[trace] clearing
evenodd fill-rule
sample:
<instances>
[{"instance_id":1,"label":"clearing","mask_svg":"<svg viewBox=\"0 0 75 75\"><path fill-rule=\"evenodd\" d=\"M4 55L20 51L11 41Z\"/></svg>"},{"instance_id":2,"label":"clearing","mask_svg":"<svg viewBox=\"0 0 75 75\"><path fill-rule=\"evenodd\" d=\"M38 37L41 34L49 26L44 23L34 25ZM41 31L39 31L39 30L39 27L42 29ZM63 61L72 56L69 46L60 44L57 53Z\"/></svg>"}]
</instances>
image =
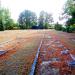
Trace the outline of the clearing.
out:
<instances>
[{"instance_id":1,"label":"clearing","mask_svg":"<svg viewBox=\"0 0 75 75\"><path fill-rule=\"evenodd\" d=\"M30 71L32 64L36 55L37 50L39 46L41 40L44 39L44 41L46 45L46 46L50 44L50 42L54 39L59 39L63 45L69 49L71 54L75 55L75 33L67 33L59 31L51 30L11 30L13 31L8 31L0 32L0 50L2 53L4 52L6 53L0 55L0 75L28 75ZM47 57L43 60L51 60L55 61L57 60L61 61L60 60L59 58L55 58L56 53L51 57L55 56L54 57L53 59L48 59L50 56L47 58ZM50 38L50 36L54 38L51 40L49 40ZM43 62L43 64L45 63L46 65L46 62ZM54 47L54 44L51 46ZM57 55L59 56L58 53L57 51ZM63 56L62 60L64 58ZM45 47L44 43L43 44Z\"/></svg>"}]
</instances>

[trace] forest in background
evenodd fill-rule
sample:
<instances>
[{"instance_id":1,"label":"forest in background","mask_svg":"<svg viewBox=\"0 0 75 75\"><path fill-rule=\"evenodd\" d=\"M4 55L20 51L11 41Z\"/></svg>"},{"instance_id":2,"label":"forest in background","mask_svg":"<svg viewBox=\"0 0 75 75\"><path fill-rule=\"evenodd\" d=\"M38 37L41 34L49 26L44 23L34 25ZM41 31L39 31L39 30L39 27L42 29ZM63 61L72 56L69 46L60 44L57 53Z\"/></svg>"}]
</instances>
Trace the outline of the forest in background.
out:
<instances>
[{"instance_id":1,"label":"forest in background","mask_svg":"<svg viewBox=\"0 0 75 75\"><path fill-rule=\"evenodd\" d=\"M12 30L25 29L52 29L64 31L69 32L75 32L75 1L73 0L67 0L64 6L63 7L62 11L63 9L63 11L61 15L62 17L59 18L59 20L63 19L67 19L64 27L61 23L60 25L59 22L55 23L54 24L53 15L50 13L46 13L48 12L42 11L40 13L38 18L36 14L36 13L30 10L25 10L21 12L17 21L18 22L13 22L15 21L11 18L11 14L9 9L0 7L0 31L8 30Z\"/></svg>"}]
</instances>

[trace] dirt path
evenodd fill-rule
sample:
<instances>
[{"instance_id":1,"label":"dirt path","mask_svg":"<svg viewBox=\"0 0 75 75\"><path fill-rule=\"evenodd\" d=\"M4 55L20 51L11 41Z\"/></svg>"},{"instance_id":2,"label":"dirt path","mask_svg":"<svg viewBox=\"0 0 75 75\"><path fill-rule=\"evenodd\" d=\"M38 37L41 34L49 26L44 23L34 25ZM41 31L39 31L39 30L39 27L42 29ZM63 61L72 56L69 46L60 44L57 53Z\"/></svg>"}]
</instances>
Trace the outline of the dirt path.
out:
<instances>
[{"instance_id":1,"label":"dirt path","mask_svg":"<svg viewBox=\"0 0 75 75\"><path fill-rule=\"evenodd\" d=\"M75 49L75 33L66 33L66 32L51 30L53 31L52 34L59 37L62 42L71 49Z\"/></svg>"},{"instance_id":2,"label":"dirt path","mask_svg":"<svg viewBox=\"0 0 75 75\"><path fill-rule=\"evenodd\" d=\"M4 44L3 42L0 46L0 50L3 50L8 52L2 55L0 55L0 75L28 75L29 72L34 59L37 51L38 45L39 47L40 40L41 40L44 33L45 32L40 30L35 31L37 30L28 30L30 31L27 31L23 32L25 31L17 32L19 31L15 32L13 30L13 35L14 33L13 37L9 39L13 39L13 38L15 34L16 38L14 40ZM10 34L11 37L12 35L10 32L11 36ZM9 35L9 32L8 33Z\"/></svg>"},{"instance_id":3,"label":"dirt path","mask_svg":"<svg viewBox=\"0 0 75 75\"><path fill-rule=\"evenodd\" d=\"M61 75L63 75L58 73L60 72L61 74L60 70L61 72L63 68L65 67L62 68L63 64L66 64L67 63L66 60L70 61L74 59L71 58L74 58L75 52L75 46L74 46L75 44L74 39L69 39L71 38L75 38L75 35L73 34L69 34L61 32L58 32L54 30L24 30L26 31L22 30L19 30L15 31L8 31L0 32L0 50L3 50L8 52L3 55L0 55L0 75L28 75L33 62L36 55L37 50L39 46L41 39L43 39L43 35L44 37L44 38L42 46L40 51L39 60L38 58L37 73L35 74L42 75L47 75L51 72L52 75L56 75L55 73L57 73L57 75ZM63 55L60 53L63 53L63 49L65 49L67 51L66 49L70 49L69 50L68 52L72 54L70 57L67 53L67 55ZM9 42L4 44L4 42L8 41L10 40L14 40ZM66 65L66 67L68 70L69 68ZM64 46L64 48L60 48L63 46ZM61 70L59 68L60 66L61 69ZM44 35L45 33L45 37ZM65 40L66 38L66 42ZM62 63L61 62L62 60ZM52 62L54 63L51 63ZM48 66L50 67L47 67Z\"/></svg>"},{"instance_id":4,"label":"dirt path","mask_svg":"<svg viewBox=\"0 0 75 75\"><path fill-rule=\"evenodd\" d=\"M69 43L71 42L70 41L71 41L73 40L68 39L66 39L67 42L65 42L65 38L63 35L64 35L68 37L68 38L73 36L67 36L69 34L65 35L67 33L63 33L62 35L63 36L62 38L60 33L61 33L63 32L57 32L57 33L54 31L55 32L51 31L51 32L47 32L45 35L42 45L40 49L40 51L38 59L38 63L37 63L35 75L75 75L75 66L74 68L75 64L73 65L71 65L71 63L75 63L75 54L74 56L75 51L73 50L71 49L75 49L72 45L71 45L70 44L70 48L68 44L65 43ZM75 42L71 43L71 44L73 44ZM63 42L62 40L63 37ZM74 53L71 52L73 51ZM68 41L69 40L70 40L69 42Z\"/></svg>"}]
</instances>

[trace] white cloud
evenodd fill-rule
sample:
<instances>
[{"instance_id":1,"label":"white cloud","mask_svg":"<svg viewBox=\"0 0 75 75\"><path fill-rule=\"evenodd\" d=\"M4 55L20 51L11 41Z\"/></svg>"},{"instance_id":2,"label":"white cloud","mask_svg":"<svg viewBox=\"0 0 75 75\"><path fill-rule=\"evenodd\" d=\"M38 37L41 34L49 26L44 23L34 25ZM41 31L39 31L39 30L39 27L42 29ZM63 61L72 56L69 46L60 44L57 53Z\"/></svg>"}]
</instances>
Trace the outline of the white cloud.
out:
<instances>
[{"instance_id":1,"label":"white cloud","mask_svg":"<svg viewBox=\"0 0 75 75\"><path fill-rule=\"evenodd\" d=\"M53 16L56 22L58 19L57 20L58 17L60 12L61 12L63 5L64 4L66 0L1 0L2 2L2 6L8 8L9 8L9 9L11 13L12 18L16 20L17 20L18 17L20 13L21 12L26 9L31 10L37 13L37 16L41 10L48 11L46 12L53 13Z\"/></svg>"}]
</instances>

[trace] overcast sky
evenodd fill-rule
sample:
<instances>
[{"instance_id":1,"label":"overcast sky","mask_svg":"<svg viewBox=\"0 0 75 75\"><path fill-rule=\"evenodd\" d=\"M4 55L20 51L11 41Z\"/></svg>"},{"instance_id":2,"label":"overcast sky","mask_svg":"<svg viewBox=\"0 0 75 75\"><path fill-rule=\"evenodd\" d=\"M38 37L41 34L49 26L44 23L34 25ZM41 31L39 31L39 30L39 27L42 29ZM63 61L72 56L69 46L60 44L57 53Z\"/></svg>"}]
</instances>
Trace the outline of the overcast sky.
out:
<instances>
[{"instance_id":1,"label":"overcast sky","mask_svg":"<svg viewBox=\"0 0 75 75\"><path fill-rule=\"evenodd\" d=\"M5 7L9 9L11 13L11 17L15 20L17 20L19 15L23 10L27 9L33 11L38 15L41 10L43 10L49 13L52 13L54 18L55 22L58 21L58 18L62 11L63 6L66 1L67 0L0 0L2 1L1 5L2 3L2 7Z\"/></svg>"}]
</instances>

